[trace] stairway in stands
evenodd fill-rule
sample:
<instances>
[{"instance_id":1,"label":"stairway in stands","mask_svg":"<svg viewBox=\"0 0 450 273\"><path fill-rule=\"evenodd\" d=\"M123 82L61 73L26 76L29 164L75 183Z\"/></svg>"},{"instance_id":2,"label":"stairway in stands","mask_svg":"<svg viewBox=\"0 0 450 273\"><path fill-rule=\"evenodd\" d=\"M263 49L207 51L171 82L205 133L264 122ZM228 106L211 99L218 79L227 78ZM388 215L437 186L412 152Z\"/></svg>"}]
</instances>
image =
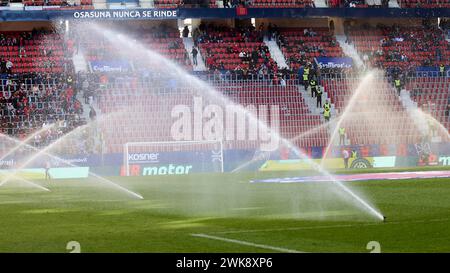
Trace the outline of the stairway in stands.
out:
<instances>
[{"instance_id":1,"label":"stairway in stands","mask_svg":"<svg viewBox=\"0 0 450 273\"><path fill-rule=\"evenodd\" d=\"M397 0L389 0L388 6L390 7L388 8L400 8L400 7Z\"/></svg>"},{"instance_id":2,"label":"stairway in stands","mask_svg":"<svg viewBox=\"0 0 450 273\"><path fill-rule=\"evenodd\" d=\"M420 109L417 104L417 102L414 102L410 96L410 92L406 90L402 90L400 96L400 100L402 104L405 108L409 115L416 125L419 130L425 135L428 135L429 131L429 128L426 120L419 114L417 113L421 110Z\"/></svg>"},{"instance_id":3,"label":"stairway in stands","mask_svg":"<svg viewBox=\"0 0 450 273\"><path fill-rule=\"evenodd\" d=\"M343 51L348 57L352 58L353 62L358 68L362 68L364 65L363 61L358 53L358 52L354 46L354 45L347 43L346 40L347 40L345 35L336 35L336 39L338 42Z\"/></svg>"},{"instance_id":4,"label":"stairway in stands","mask_svg":"<svg viewBox=\"0 0 450 273\"><path fill-rule=\"evenodd\" d=\"M198 50L197 63L199 64L195 65L193 63L193 57L191 53L192 49L194 45L194 42L192 37L185 37L181 39L183 39L183 43L187 53L189 54L189 58L191 61L193 68L194 71L206 71L207 69L203 58L201 54L200 50Z\"/></svg>"},{"instance_id":5,"label":"stairway in stands","mask_svg":"<svg viewBox=\"0 0 450 273\"><path fill-rule=\"evenodd\" d=\"M286 62L286 60L281 50L278 45L274 39L271 39L270 42L266 36L264 39L265 46L266 45L269 49L270 55L277 64L279 68L288 68L288 66Z\"/></svg>"}]
</instances>

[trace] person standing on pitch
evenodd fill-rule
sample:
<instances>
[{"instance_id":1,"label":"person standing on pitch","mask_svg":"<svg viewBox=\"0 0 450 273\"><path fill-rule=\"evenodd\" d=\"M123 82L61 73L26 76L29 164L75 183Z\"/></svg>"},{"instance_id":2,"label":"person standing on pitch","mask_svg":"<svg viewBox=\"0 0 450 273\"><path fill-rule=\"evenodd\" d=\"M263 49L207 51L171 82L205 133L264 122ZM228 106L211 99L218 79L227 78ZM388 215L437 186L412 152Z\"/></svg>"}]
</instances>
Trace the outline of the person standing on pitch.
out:
<instances>
[{"instance_id":1,"label":"person standing on pitch","mask_svg":"<svg viewBox=\"0 0 450 273\"><path fill-rule=\"evenodd\" d=\"M320 108L318 107L322 108L322 94L323 92L321 86L317 86L316 95L317 102L317 106L315 107L317 107Z\"/></svg>"},{"instance_id":2,"label":"person standing on pitch","mask_svg":"<svg viewBox=\"0 0 450 273\"><path fill-rule=\"evenodd\" d=\"M50 162L47 160L45 164L45 180L50 180L51 178L49 171L50 173Z\"/></svg>"},{"instance_id":3,"label":"person standing on pitch","mask_svg":"<svg viewBox=\"0 0 450 273\"><path fill-rule=\"evenodd\" d=\"M343 148L342 154L343 156L345 169L348 169L348 164L350 156L350 154L348 150L344 149Z\"/></svg>"}]
</instances>

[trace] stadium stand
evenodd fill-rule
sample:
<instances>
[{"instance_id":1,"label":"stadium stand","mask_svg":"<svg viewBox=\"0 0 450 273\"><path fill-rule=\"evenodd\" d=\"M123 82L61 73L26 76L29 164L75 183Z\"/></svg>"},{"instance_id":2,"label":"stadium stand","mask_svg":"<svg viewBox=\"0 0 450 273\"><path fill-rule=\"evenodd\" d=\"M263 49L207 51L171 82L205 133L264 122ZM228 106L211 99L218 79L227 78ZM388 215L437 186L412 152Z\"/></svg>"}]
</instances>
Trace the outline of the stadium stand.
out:
<instances>
[{"instance_id":1,"label":"stadium stand","mask_svg":"<svg viewBox=\"0 0 450 273\"><path fill-rule=\"evenodd\" d=\"M208 80L216 89L242 105L260 105L275 104L281 106L281 136L290 139L323 123L321 116L310 111L298 89L299 83L295 76L297 70L308 62L313 63L316 56L337 57L344 56L342 49L327 28L277 28L272 32L292 70L280 76L280 71L263 41L265 30L246 26L232 28L203 24L193 32L194 41L199 47L209 69ZM3 73L32 76L20 76L23 80L17 80L10 76L2 79L2 91L8 90L2 97L2 128L6 133L23 137L43 124L67 120L69 129L82 123L80 102L74 97L78 87L71 87L61 79L72 73L71 57L66 59L80 48L88 61L110 61L120 59L110 42L93 37L96 33L79 31L64 44L61 36L52 32L4 32L0 34L0 49ZM165 82L159 79L152 82L151 77L160 77L162 74L143 73L150 64L134 58L135 72L115 74L96 71L83 76L89 78L91 89L88 93L95 97L102 113L110 113L127 106L129 116L123 118L136 121L127 125L130 130L120 130L109 123L104 130L108 151L121 152L124 139L131 141L165 140L169 138L167 125L156 133L154 127L141 125L148 123L148 117L152 117L152 123L167 124L169 116L159 116L175 104L192 105L192 89L179 87L173 79L163 86L155 86L155 82ZM442 63L449 65L450 52L448 43L438 29L421 27L398 27L394 26L365 29L348 29L348 37L362 55L369 55L369 61L373 66L385 69L389 72L398 68L409 71L419 66L436 66ZM377 117L372 121L392 135L367 134L364 125L358 126L358 122L347 125L351 144L362 144L413 143L419 139L420 135L398 99L389 78L382 78L376 96L368 98L379 110L388 107L383 117ZM193 70L178 29L161 25L153 28L128 30L128 35L139 38L144 44L179 64L188 70ZM411 96L421 107L425 99L435 105L433 114L448 128L448 78L413 78L408 79L405 88L411 91ZM337 110L341 112L359 78L340 75L321 75L321 82ZM300 147L324 146L328 143L329 131L325 127L295 143ZM229 148L253 148L257 143L244 141L224 144ZM36 89L54 93L52 99L41 100L39 96L35 97ZM389 119L395 119L401 128L386 127ZM22 104L15 103L11 109L11 97ZM37 120L30 121L30 116L42 116ZM174 94L166 94L171 89L177 90ZM35 77L46 78L43 83ZM31 102L26 105L24 97ZM142 114L150 108L151 113ZM152 94L144 96L144 91ZM45 112L48 106L52 111ZM15 86L11 93L11 85ZM284 83L280 83L281 76Z\"/></svg>"},{"instance_id":2,"label":"stadium stand","mask_svg":"<svg viewBox=\"0 0 450 273\"><path fill-rule=\"evenodd\" d=\"M201 25L194 33L193 38L198 45L205 59L206 66L212 71L217 70L229 70L242 75L252 74L254 75L262 71L266 71L262 73L270 74L277 73L278 67L271 57L268 48L263 42L264 32L255 30L255 28L250 26L245 26L232 28L210 25Z\"/></svg>"},{"instance_id":3,"label":"stadium stand","mask_svg":"<svg viewBox=\"0 0 450 273\"><path fill-rule=\"evenodd\" d=\"M410 77L405 89L410 91L410 95L413 100L417 102L418 106L425 112L431 114L437 120L447 128L450 128L449 109L450 101L449 99L450 81L449 77L442 77L435 74L432 78L431 75L418 75L418 77Z\"/></svg>"},{"instance_id":4,"label":"stadium stand","mask_svg":"<svg viewBox=\"0 0 450 273\"><path fill-rule=\"evenodd\" d=\"M320 115L315 115L310 112L301 93L298 89L299 82L295 80L286 80L286 86L275 85L271 82L261 81L246 81L234 83L215 83L216 88L224 93L234 101L245 106L250 105L260 106L261 105L280 105L280 135L287 139L294 139L301 134L310 130L318 126L322 123ZM326 145L328 137L328 133L325 127L292 142L299 147L321 146Z\"/></svg>"},{"instance_id":5,"label":"stadium stand","mask_svg":"<svg viewBox=\"0 0 450 273\"><path fill-rule=\"evenodd\" d=\"M377 28L368 28L352 29L348 31L350 41L354 43L357 49L363 57L363 59L367 59L370 66L383 68L387 70L390 75L393 72L409 72L420 66L438 66L443 63L445 65L450 65L450 46L441 30L431 27L407 27L393 26L391 27L381 26Z\"/></svg>"},{"instance_id":6,"label":"stadium stand","mask_svg":"<svg viewBox=\"0 0 450 273\"><path fill-rule=\"evenodd\" d=\"M425 112L429 113L444 125L448 129L450 124L448 123L446 93L448 93L448 77L438 77L438 72L421 75L416 73L416 69L422 67L433 67L436 69L441 65L448 67L450 64L450 44L445 38L445 34L442 30L435 27L427 26L402 27L393 25L392 27L380 26L376 28L366 28L352 29L348 30L348 38L356 47L368 66L378 67L386 70L390 81L397 77L407 84L403 88L410 92L410 96Z\"/></svg>"},{"instance_id":7,"label":"stadium stand","mask_svg":"<svg viewBox=\"0 0 450 273\"><path fill-rule=\"evenodd\" d=\"M82 109L81 103L76 98L76 94L72 85L67 84L64 73L58 76L55 74L43 76L36 72L35 74L26 74L1 80L0 107L2 128L2 133L22 139L35 130L54 123L58 125L50 128L38 138L33 141L36 146L45 146L62 135L83 124L85 120L81 119Z\"/></svg>"},{"instance_id":8,"label":"stadium stand","mask_svg":"<svg viewBox=\"0 0 450 273\"><path fill-rule=\"evenodd\" d=\"M415 143L420 140L420 133L396 95L395 91L391 84L383 77L376 77L376 85L367 87L371 90L363 90L362 94L358 96L354 104L349 109L349 116L344 122L343 127L347 128L348 136L352 144L396 144ZM340 113L344 113L344 108L348 105L356 86L361 82L361 78L357 76L347 75L343 75L340 77L327 77L323 79L323 84L331 98L331 100Z\"/></svg>"},{"instance_id":9,"label":"stadium stand","mask_svg":"<svg viewBox=\"0 0 450 273\"><path fill-rule=\"evenodd\" d=\"M59 73L63 72L63 67L65 63L64 56L62 38L59 34L43 31L38 31L36 30L32 32L0 32L0 57L3 62L10 63L4 66L10 66L7 69L9 73L27 73L31 72L50 73Z\"/></svg>"},{"instance_id":10,"label":"stadium stand","mask_svg":"<svg viewBox=\"0 0 450 273\"><path fill-rule=\"evenodd\" d=\"M122 152L124 142L155 141L166 141L171 138L170 127L166 124L172 124L173 120L170 116L166 115L176 105L186 105L193 108L193 95L196 91L187 87L180 87L168 93L163 87L147 86L152 82L151 78L147 83L141 83L136 76L131 87L125 88L119 86L114 82L110 82L107 87L98 91L98 105L103 113L110 113L118 111L124 111L125 115L120 115L117 120L102 124L108 152ZM215 86L218 91L224 94L233 101L239 103L245 107L251 105L258 107L262 105L280 105L280 135L286 138L291 139L321 124L320 115L311 114L303 99L301 94L297 89L298 84L294 81L288 81L286 86L275 85L270 81L259 80L249 81L223 81L211 80L211 84ZM294 142L301 147L322 146L327 144L328 131L324 128ZM254 148L259 146L259 141L243 140L225 141L224 148ZM208 96L197 94L203 97L205 106L208 102ZM151 95L144 95L149 93L151 88Z\"/></svg>"},{"instance_id":11,"label":"stadium stand","mask_svg":"<svg viewBox=\"0 0 450 273\"><path fill-rule=\"evenodd\" d=\"M67 8L70 7L77 7L85 9L86 8L93 8L93 0L70 1L64 0L46 0L48 1L42 0L23 0L22 2L24 6L51 6Z\"/></svg>"},{"instance_id":12,"label":"stadium stand","mask_svg":"<svg viewBox=\"0 0 450 273\"><path fill-rule=\"evenodd\" d=\"M34 139L33 143L37 146L45 146L60 136L85 123L81 115L83 111L81 104L76 98L76 89L74 80L72 63L66 59L65 43L60 35L50 31L34 30L23 32L0 32L0 41L1 71L0 97L1 129L2 133L22 139L32 132L49 124L57 124ZM67 149L67 152L80 152L75 149Z\"/></svg>"},{"instance_id":13,"label":"stadium stand","mask_svg":"<svg viewBox=\"0 0 450 273\"><path fill-rule=\"evenodd\" d=\"M182 1L178 0L155 0L154 2L154 6L158 8L176 8L182 4Z\"/></svg>"},{"instance_id":14,"label":"stadium stand","mask_svg":"<svg viewBox=\"0 0 450 273\"><path fill-rule=\"evenodd\" d=\"M249 7L262 8L274 8L272 7L281 8L311 8L315 7L315 5L314 0L254 0L247 6Z\"/></svg>"},{"instance_id":15,"label":"stadium stand","mask_svg":"<svg viewBox=\"0 0 450 273\"><path fill-rule=\"evenodd\" d=\"M365 8L369 7L369 6L365 0L329 0L328 3L328 7L336 7L355 8Z\"/></svg>"},{"instance_id":16,"label":"stadium stand","mask_svg":"<svg viewBox=\"0 0 450 273\"><path fill-rule=\"evenodd\" d=\"M305 66L307 62L313 63L315 57L340 57L345 55L331 32L326 28L285 28L279 30L276 35L278 45L279 45L291 69L295 69L296 70L302 66Z\"/></svg>"},{"instance_id":17,"label":"stadium stand","mask_svg":"<svg viewBox=\"0 0 450 273\"><path fill-rule=\"evenodd\" d=\"M405 8L450 8L450 1L448 0L429 0L431 1L425 0L397 0L400 6L400 7Z\"/></svg>"},{"instance_id":18,"label":"stadium stand","mask_svg":"<svg viewBox=\"0 0 450 273\"><path fill-rule=\"evenodd\" d=\"M156 52L172 60L187 70L192 70L192 66L188 54L185 49L178 30L164 25L160 25L145 29L127 29L127 33L132 37L139 38L139 41ZM83 53L88 61L115 61L123 59L123 57L117 54L117 49L109 40L96 38L96 34L88 31L84 32L80 31L74 34L73 40L82 37L81 41L78 45L83 51ZM138 57L131 61L133 61L137 68L142 68L148 65Z\"/></svg>"}]
</instances>

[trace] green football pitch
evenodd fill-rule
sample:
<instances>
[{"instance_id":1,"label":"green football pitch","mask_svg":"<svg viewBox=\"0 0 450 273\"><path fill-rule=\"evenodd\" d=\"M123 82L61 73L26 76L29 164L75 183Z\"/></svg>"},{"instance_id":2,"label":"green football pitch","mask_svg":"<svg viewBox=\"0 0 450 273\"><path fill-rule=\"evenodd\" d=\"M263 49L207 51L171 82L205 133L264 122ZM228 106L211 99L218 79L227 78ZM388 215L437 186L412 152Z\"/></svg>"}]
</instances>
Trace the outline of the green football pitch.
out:
<instances>
[{"instance_id":1,"label":"green football pitch","mask_svg":"<svg viewBox=\"0 0 450 273\"><path fill-rule=\"evenodd\" d=\"M450 252L450 179L442 179L365 181L345 183L387 217L385 222L376 219L362 209L348 196L330 183L296 183L286 184L264 183L249 183L250 179L290 175L281 173L214 174L160 177L109 178L113 181L142 195L145 199L139 200L108 186L93 178L74 180L34 181L52 190L47 192L30 187L19 181L11 181L0 188L0 252L68 252L67 243L74 240L80 244L82 252L369 252L367 245L372 241L379 243L381 252Z\"/></svg>"}]
</instances>

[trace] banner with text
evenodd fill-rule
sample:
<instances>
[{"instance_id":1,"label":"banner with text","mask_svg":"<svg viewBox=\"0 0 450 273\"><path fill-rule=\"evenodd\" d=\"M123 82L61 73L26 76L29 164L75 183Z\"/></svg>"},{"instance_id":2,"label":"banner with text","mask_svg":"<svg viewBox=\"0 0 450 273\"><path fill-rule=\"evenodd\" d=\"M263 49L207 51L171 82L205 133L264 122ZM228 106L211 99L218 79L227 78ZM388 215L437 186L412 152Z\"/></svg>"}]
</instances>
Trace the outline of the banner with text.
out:
<instances>
[{"instance_id":1,"label":"banner with text","mask_svg":"<svg viewBox=\"0 0 450 273\"><path fill-rule=\"evenodd\" d=\"M129 71L131 70L131 66L129 62L125 61L115 60L117 61L91 61L90 64L93 71L98 72L118 72Z\"/></svg>"},{"instance_id":2,"label":"banner with text","mask_svg":"<svg viewBox=\"0 0 450 273\"><path fill-rule=\"evenodd\" d=\"M124 10L118 9L120 10L100 10L78 11L73 11L73 19L177 19L178 15L178 10L174 9L130 9Z\"/></svg>"},{"instance_id":3,"label":"banner with text","mask_svg":"<svg viewBox=\"0 0 450 273\"><path fill-rule=\"evenodd\" d=\"M347 57L319 57L316 59L320 68L348 68L352 67L353 62L351 58Z\"/></svg>"}]
</instances>

